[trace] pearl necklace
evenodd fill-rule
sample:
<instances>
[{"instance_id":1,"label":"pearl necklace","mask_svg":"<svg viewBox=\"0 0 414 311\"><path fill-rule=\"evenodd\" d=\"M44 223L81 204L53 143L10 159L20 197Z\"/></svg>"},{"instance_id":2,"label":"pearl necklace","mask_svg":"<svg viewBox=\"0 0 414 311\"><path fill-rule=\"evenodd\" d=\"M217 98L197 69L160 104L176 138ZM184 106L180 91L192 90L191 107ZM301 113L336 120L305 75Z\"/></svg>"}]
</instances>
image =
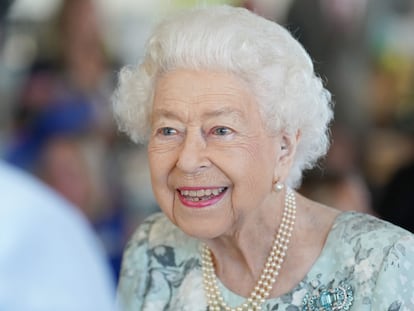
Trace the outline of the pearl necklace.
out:
<instances>
[{"instance_id":1,"label":"pearl necklace","mask_svg":"<svg viewBox=\"0 0 414 311\"><path fill-rule=\"evenodd\" d=\"M220 292L218 285L211 253L210 249L204 244L202 251L202 260L203 282L209 308L208 311L218 311L222 310L231 311L260 311L262 305L269 296L280 270L286 254L294 225L296 212L296 204L294 192L289 188L286 189L285 204L282 220L279 228L272 245L271 251L267 258L265 266L257 283L249 297L240 305L236 307L231 307L226 304Z\"/></svg>"}]
</instances>

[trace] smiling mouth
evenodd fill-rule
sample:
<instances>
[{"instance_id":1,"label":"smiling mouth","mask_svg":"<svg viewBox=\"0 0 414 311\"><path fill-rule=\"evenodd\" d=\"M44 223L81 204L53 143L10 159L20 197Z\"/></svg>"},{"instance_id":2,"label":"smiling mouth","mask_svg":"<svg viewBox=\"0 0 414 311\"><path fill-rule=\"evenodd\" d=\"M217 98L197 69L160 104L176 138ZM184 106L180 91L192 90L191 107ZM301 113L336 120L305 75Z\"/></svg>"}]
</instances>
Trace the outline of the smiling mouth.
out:
<instances>
[{"instance_id":1,"label":"smiling mouth","mask_svg":"<svg viewBox=\"0 0 414 311\"><path fill-rule=\"evenodd\" d=\"M182 190L178 189L179 194L186 200L189 201L194 202L207 201L219 196L225 191L227 190L227 187L220 187L216 188L203 189L191 190L186 190L188 189Z\"/></svg>"}]
</instances>

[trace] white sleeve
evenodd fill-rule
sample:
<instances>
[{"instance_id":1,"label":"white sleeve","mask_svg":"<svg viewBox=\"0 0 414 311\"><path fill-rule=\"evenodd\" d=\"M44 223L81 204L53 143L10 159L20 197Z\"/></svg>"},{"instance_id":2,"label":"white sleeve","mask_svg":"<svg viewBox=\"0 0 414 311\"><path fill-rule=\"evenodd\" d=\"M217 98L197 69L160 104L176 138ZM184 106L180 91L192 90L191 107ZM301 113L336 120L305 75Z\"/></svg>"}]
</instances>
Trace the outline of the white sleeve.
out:
<instances>
[{"instance_id":1,"label":"white sleeve","mask_svg":"<svg viewBox=\"0 0 414 311\"><path fill-rule=\"evenodd\" d=\"M5 172L0 164L0 189L2 196L0 207L0 310L15 311L89 311L93 310L110 311L114 309L114 289L112 277L101 246L88 223L77 210L47 188L33 180L9 172Z\"/></svg>"}]
</instances>

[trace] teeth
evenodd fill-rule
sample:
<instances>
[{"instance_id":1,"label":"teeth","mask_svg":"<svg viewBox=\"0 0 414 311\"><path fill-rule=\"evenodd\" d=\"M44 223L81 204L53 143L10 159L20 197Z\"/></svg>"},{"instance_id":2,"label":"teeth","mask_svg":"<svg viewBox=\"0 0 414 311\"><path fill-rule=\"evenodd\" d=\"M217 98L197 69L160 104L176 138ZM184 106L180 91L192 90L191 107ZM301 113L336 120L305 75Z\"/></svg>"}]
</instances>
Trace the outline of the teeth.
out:
<instances>
[{"instance_id":1,"label":"teeth","mask_svg":"<svg viewBox=\"0 0 414 311\"><path fill-rule=\"evenodd\" d=\"M225 187L220 187L222 188L211 189L191 190L180 190L181 195L194 198L197 199L202 197L207 196L213 195L216 196L225 190Z\"/></svg>"}]
</instances>

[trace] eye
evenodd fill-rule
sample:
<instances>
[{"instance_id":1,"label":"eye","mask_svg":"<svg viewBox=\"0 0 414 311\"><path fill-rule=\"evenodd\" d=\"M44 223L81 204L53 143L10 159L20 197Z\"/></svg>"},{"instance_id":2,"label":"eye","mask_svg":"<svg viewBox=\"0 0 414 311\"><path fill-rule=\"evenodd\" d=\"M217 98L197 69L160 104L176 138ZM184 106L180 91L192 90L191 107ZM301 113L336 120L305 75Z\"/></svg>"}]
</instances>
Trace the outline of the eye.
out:
<instances>
[{"instance_id":1,"label":"eye","mask_svg":"<svg viewBox=\"0 0 414 311\"><path fill-rule=\"evenodd\" d=\"M230 134L234 132L229 128L227 127L219 126L221 127L216 127L211 130L213 131L211 131L213 135L221 136L225 136Z\"/></svg>"},{"instance_id":2,"label":"eye","mask_svg":"<svg viewBox=\"0 0 414 311\"><path fill-rule=\"evenodd\" d=\"M159 134L165 136L170 136L175 135L177 134L177 130L173 128L169 127L165 127L161 128L157 130L157 134Z\"/></svg>"}]
</instances>

